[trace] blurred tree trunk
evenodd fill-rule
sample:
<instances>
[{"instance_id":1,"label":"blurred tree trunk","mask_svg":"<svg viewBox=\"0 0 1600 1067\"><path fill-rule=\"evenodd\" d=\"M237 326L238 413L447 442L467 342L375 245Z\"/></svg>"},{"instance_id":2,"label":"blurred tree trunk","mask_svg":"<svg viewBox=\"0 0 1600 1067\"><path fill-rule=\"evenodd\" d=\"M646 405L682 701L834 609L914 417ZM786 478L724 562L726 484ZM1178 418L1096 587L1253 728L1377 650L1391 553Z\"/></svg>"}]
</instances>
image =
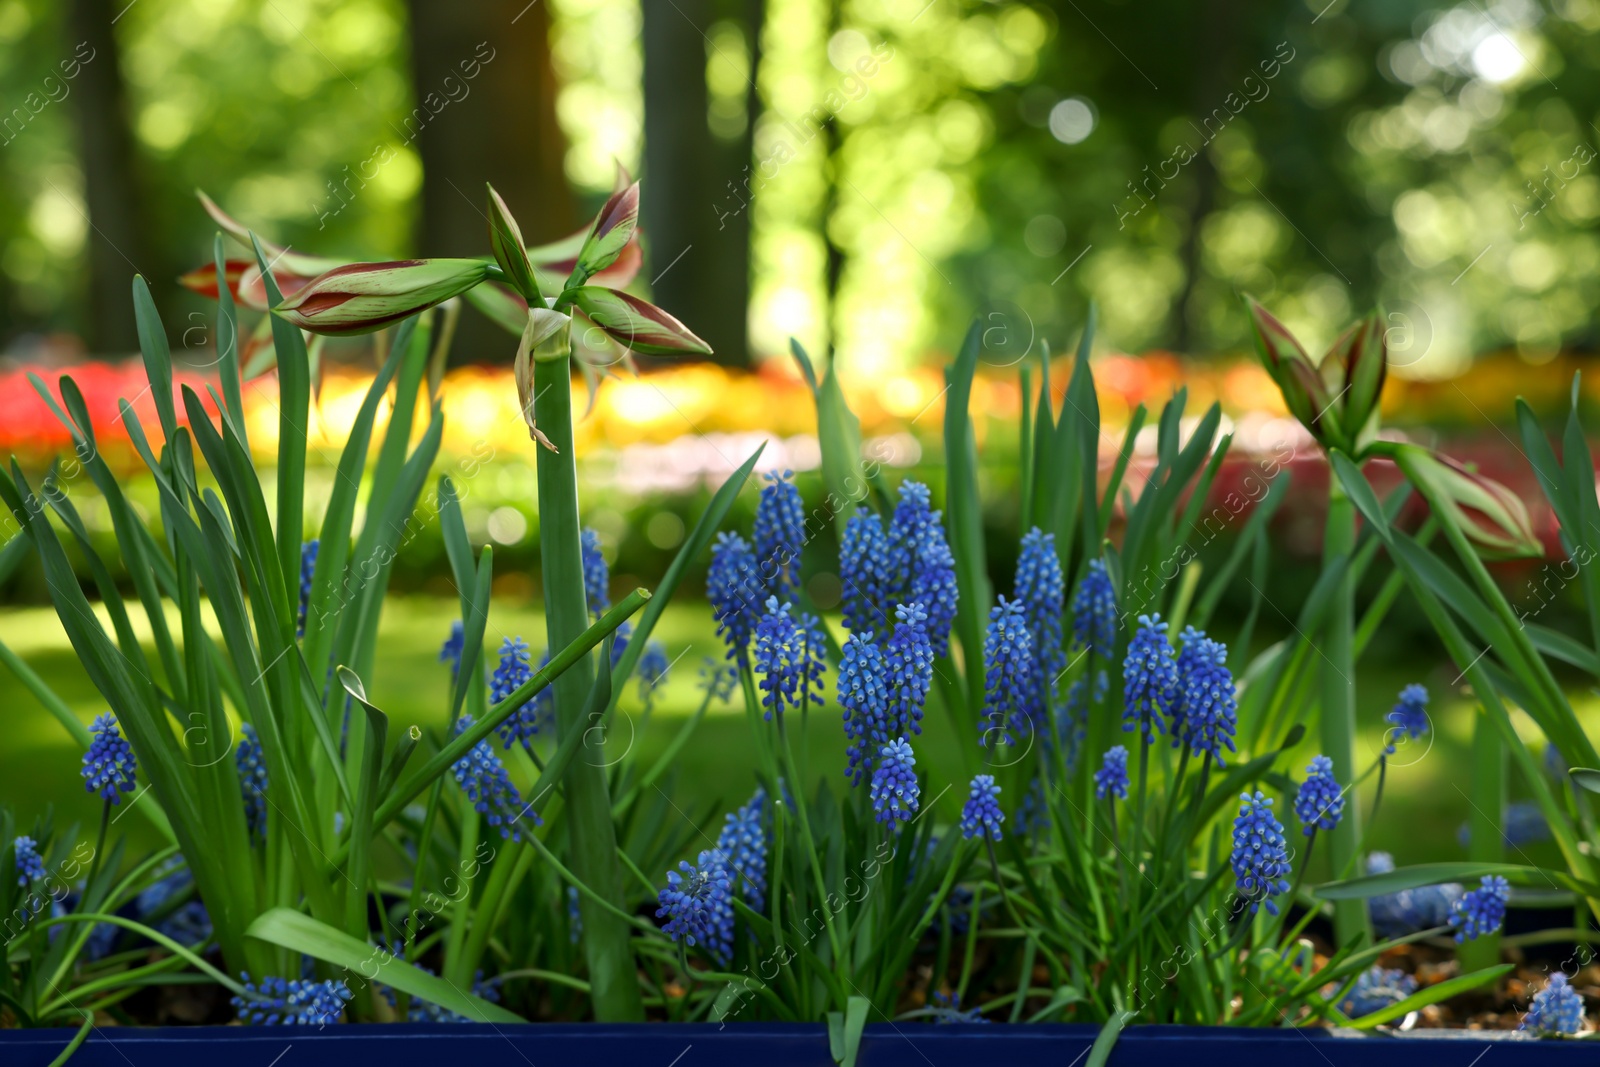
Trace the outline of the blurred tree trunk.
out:
<instances>
[{"instance_id":1,"label":"blurred tree trunk","mask_svg":"<svg viewBox=\"0 0 1600 1067\"><path fill-rule=\"evenodd\" d=\"M154 245L143 230L150 213L141 209L139 166L123 83L113 23L124 5L116 0L72 0L68 17L69 53L82 64L73 88L86 203L91 229L85 244L89 275L85 339L90 351L97 354L127 353L138 349L131 293L132 276L141 273L157 293L171 284L167 272L151 258Z\"/></svg>"},{"instance_id":2,"label":"blurred tree trunk","mask_svg":"<svg viewBox=\"0 0 1600 1067\"><path fill-rule=\"evenodd\" d=\"M1203 268L1203 227L1216 206L1218 177L1208 144L1202 148L1194 162L1193 198L1189 206L1188 223L1180 252L1185 274L1183 288L1176 306L1177 314L1174 347L1180 353L1190 354L1197 335L1199 308L1199 285ZM1191 101L1195 115L1205 115L1209 109L1219 106L1228 92L1231 79L1237 78L1238 6L1231 0L1209 0L1201 9L1197 62L1191 87Z\"/></svg>"},{"instance_id":3,"label":"blurred tree trunk","mask_svg":"<svg viewBox=\"0 0 1600 1067\"><path fill-rule=\"evenodd\" d=\"M750 173L753 129L761 105L756 91L762 0L747 0L735 17L744 27L750 82L743 133L724 140L714 136L708 118L707 68L709 31L716 13L711 0L643 0L645 127L643 221L647 258L646 271L654 302L676 316L710 344L719 363L744 364L749 360L747 333L750 261Z\"/></svg>"},{"instance_id":4,"label":"blurred tree trunk","mask_svg":"<svg viewBox=\"0 0 1600 1067\"><path fill-rule=\"evenodd\" d=\"M415 138L423 167L422 209L416 248L421 256L479 256L489 253L484 207L486 182L494 184L515 215L526 240L533 245L567 235L578 224L564 170L565 141L555 116L556 81L549 48L549 8L539 0L479 0L449 5L432 0L409 0L415 109L403 123L405 136ZM461 318L453 346L454 361L511 361L516 340L469 307Z\"/></svg>"}]
</instances>

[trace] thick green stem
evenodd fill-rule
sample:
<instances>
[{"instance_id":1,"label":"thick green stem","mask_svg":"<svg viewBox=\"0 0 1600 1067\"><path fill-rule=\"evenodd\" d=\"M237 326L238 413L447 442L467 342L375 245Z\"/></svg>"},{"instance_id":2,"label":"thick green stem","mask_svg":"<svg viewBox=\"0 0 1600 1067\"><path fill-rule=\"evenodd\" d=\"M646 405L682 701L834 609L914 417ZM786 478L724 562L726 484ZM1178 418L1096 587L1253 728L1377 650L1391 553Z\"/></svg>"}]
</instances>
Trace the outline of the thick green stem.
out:
<instances>
[{"instance_id":1,"label":"thick green stem","mask_svg":"<svg viewBox=\"0 0 1600 1067\"><path fill-rule=\"evenodd\" d=\"M1334 593L1323 632L1321 675L1321 733L1323 754L1329 756L1338 774L1352 775L1355 766L1356 692L1354 658L1354 578L1347 572ZM1324 567L1353 554L1356 536L1355 507L1337 477L1330 477L1329 507L1324 542ZM1361 818L1358 804L1349 804L1338 826L1329 833L1333 871L1344 871L1354 862L1361 836ZM1364 942L1371 939L1370 923L1364 900L1335 901L1336 942L1342 944L1359 935Z\"/></svg>"},{"instance_id":2,"label":"thick green stem","mask_svg":"<svg viewBox=\"0 0 1600 1067\"><path fill-rule=\"evenodd\" d=\"M1475 861L1504 862L1504 846L1502 815L1506 804L1507 754L1497 727L1485 709L1480 707L1474 716L1473 769L1469 788L1470 796L1468 859ZM1458 947L1457 956L1464 974L1500 963L1501 936L1498 932L1465 942Z\"/></svg>"},{"instance_id":3,"label":"thick green stem","mask_svg":"<svg viewBox=\"0 0 1600 1067\"><path fill-rule=\"evenodd\" d=\"M612 908L601 908L587 897L579 898L593 1008L597 1022L643 1022L643 1008L628 925L619 918L625 907L608 786L601 759L582 758L573 761L565 776L571 864L575 874ZM561 648L576 639L590 624L584 589L571 402L570 355L566 330L534 354L534 408L538 426L557 451L536 447L541 558L549 648ZM582 719L594 673L593 657L586 657L557 677L553 686L560 735L566 736L589 727Z\"/></svg>"}]
</instances>

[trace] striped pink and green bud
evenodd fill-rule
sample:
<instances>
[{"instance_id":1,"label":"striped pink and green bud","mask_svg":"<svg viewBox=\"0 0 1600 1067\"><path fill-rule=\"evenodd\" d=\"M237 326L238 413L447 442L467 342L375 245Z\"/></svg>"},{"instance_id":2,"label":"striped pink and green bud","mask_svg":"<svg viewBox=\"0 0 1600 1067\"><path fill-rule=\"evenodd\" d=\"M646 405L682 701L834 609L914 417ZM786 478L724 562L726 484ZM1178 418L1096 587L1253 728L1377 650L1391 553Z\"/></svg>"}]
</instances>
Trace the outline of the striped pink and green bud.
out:
<instances>
[{"instance_id":1,"label":"striped pink and green bud","mask_svg":"<svg viewBox=\"0 0 1600 1067\"><path fill-rule=\"evenodd\" d=\"M491 186L487 186L489 236L492 250L496 260L512 287L526 300L533 303L543 303L532 263L528 255L520 228L501 197Z\"/></svg>"},{"instance_id":2,"label":"striped pink and green bud","mask_svg":"<svg viewBox=\"0 0 1600 1067\"><path fill-rule=\"evenodd\" d=\"M592 277L611 266L633 241L637 229L640 201L640 191L638 182L632 182L614 192L597 215L590 232L578 254L567 286L568 290L583 286Z\"/></svg>"},{"instance_id":3,"label":"striped pink and green bud","mask_svg":"<svg viewBox=\"0 0 1600 1067\"><path fill-rule=\"evenodd\" d=\"M298 327L319 334L342 335L376 331L467 291L484 281L491 266L485 259L432 259L353 264L337 267L315 278L273 310Z\"/></svg>"},{"instance_id":4,"label":"striped pink and green bud","mask_svg":"<svg viewBox=\"0 0 1600 1067\"><path fill-rule=\"evenodd\" d=\"M711 347L669 313L629 294L597 286L584 286L568 292L567 296L575 306L613 340L636 353L648 355L710 355Z\"/></svg>"},{"instance_id":5,"label":"striped pink and green bud","mask_svg":"<svg viewBox=\"0 0 1600 1067\"><path fill-rule=\"evenodd\" d=\"M1396 464L1434 509L1456 523L1486 558L1522 558L1541 554L1542 547L1533 530L1529 515L1521 498L1507 486L1456 461L1416 445L1402 444L1391 451Z\"/></svg>"}]
</instances>

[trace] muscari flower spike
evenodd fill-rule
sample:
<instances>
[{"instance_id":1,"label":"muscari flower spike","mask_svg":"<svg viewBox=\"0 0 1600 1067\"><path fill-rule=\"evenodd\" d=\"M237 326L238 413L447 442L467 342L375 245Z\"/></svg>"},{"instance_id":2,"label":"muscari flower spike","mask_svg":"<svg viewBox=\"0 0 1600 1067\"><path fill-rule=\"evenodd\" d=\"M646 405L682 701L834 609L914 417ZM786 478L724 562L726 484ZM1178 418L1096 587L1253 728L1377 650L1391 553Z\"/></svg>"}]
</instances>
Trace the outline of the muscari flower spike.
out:
<instances>
[{"instance_id":1,"label":"muscari flower spike","mask_svg":"<svg viewBox=\"0 0 1600 1067\"><path fill-rule=\"evenodd\" d=\"M526 816L531 817L534 826L542 825L542 820L530 805L526 805L491 744L486 739L480 741L453 766L456 781L476 810L485 816L490 827L498 828L502 838L521 842L521 820ZM471 715L462 715L457 721L455 733L458 737L474 723Z\"/></svg>"},{"instance_id":2,"label":"muscari flower spike","mask_svg":"<svg viewBox=\"0 0 1600 1067\"><path fill-rule=\"evenodd\" d=\"M1036 776L1031 781L1028 788L1024 793L1015 815L1015 833L1026 836L1038 831L1048 829L1051 824L1051 816L1044 794L1044 786L1041 778Z\"/></svg>"},{"instance_id":3,"label":"muscari flower spike","mask_svg":"<svg viewBox=\"0 0 1600 1067\"><path fill-rule=\"evenodd\" d=\"M924 484L908 480L900 485L900 495L888 533L890 570L893 598L920 602L928 613L927 630L935 656L942 657L947 654L950 628L955 616L959 593L954 570L954 561L941 522L941 512L931 509L929 488Z\"/></svg>"},{"instance_id":4,"label":"muscari flower spike","mask_svg":"<svg viewBox=\"0 0 1600 1067\"><path fill-rule=\"evenodd\" d=\"M193 946L209 940L214 932L213 923L203 902L193 894L193 874L182 855L173 855L158 871L159 878L140 892L135 901L135 910L140 919L160 933L186 946ZM186 893L191 894L186 901L174 909L167 904L172 898Z\"/></svg>"},{"instance_id":5,"label":"muscari flower spike","mask_svg":"<svg viewBox=\"0 0 1600 1067\"><path fill-rule=\"evenodd\" d=\"M680 862L680 871L668 871L668 885L659 891L657 917L667 919L663 929L673 941L684 940L689 946L703 946L718 962L729 960L732 952L733 915L727 855L718 849L700 851L696 865Z\"/></svg>"},{"instance_id":6,"label":"muscari flower spike","mask_svg":"<svg viewBox=\"0 0 1600 1067\"><path fill-rule=\"evenodd\" d=\"M1452 924L1458 927L1455 940L1460 943L1497 932L1503 925L1510 893L1509 882L1502 876L1490 875L1483 877L1479 888L1469 891L1452 907Z\"/></svg>"},{"instance_id":7,"label":"muscari flower spike","mask_svg":"<svg viewBox=\"0 0 1600 1067\"><path fill-rule=\"evenodd\" d=\"M304 637L311 586L320 545L319 540L314 539L301 544L300 592L297 620L297 637Z\"/></svg>"},{"instance_id":8,"label":"muscari flower spike","mask_svg":"<svg viewBox=\"0 0 1600 1067\"><path fill-rule=\"evenodd\" d=\"M1417 985L1415 978L1398 969L1387 969L1374 965L1360 975L1351 990L1339 1004L1340 1010L1349 1018L1359 1018L1400 1002L1416 991Z\"/></svg>"},{"instance_id":9,"label":"muscari flower spike","mask_svg":"<svg viewBox=\"0 0 1600 1067\"><path fill-rule=\"evenodd\" d=\"M762 703L767 721L809 701L823 705L822 680L827 670L823 654L825 644L818 620L813 616L803 613L797 622L791 615L792 604L778 602L777 597L768 597L766 613L755 628L755 671L762 676L758 686L763 692Z\"/></svg>"},{"instance_id":10,"label":"muscari flower spike","mask_svg":"<svg viewBox=\"0 0 1600 1067\"><path fill-rule=\"evenodd\" d=\"M567 890L567 913L569 925L569 942L574 945L578 944L582 935L582 919L579 904L579 893L575 886L568 885Z\"/></svg>"},{"instance_id":11,"label":"muscari flower spike","mask_svg":"<svg viewBox=\"0 0 1600 1067\"><path fill-rule=\"evenodd\" d=\"M115 716L110 713L102 713L91 723L90 730L93 740L83 757L81 771L88 792L97 793L109 803L120 803L120 793L133 791L135 787L136 760L130 744L122 737Z\"/></svg>"},{"instance_id":12,"label":"muscari flower spike","mask_svg":"<svg viewBox=\"0 0 1600 1067\"><path fill-rule=\"evenodd\" d=\"M897 621L885 651L889 705L890 734L898 735L908 732L914 735L921 733L920 723L933 675L933 651L926 627L927 613L919 602L898 605L895 610Z\"/></svg>"},{"instance_id":13,"label":"muscari flower spike","mask_svg":"<svg viewBox=\"0 0 1600 1067\"><path fill-rule=\"evenodd\" d=\"M840 541L839 564L844 622L852 634L870 631L883 633L888 625L883 609L896 598L887 536L881 517L862 507L848 519Z\"/></svg>"},{"instance_id":14,"label":"muscari flower spike","mask_svg":"<svg viewBox=\"0 0 1600 1067\"><path fill-rule=\"evenodd\" d=\"M725 702L730 700L734 689L738 682L737 671L726 663L709 656L704 659L700 672L700 688L706 692L708 699Z\"/></svg>"},{"instance_id":15,"label":"muscari flower spike","mask_svg":"<svg viewBox=\"0 0 1600 1067\"><path fill-rule=\"evenodd\" d=\"M1088 568L1073 597L1071 606L1074 642L1077 647L1088 649L1108 660L1114 655L1117 615L1115 594L1104 559L1094 559L1089 562Z\"/></svg>"},{"instance_id":16,"label":"muscari flower spike","mask_svg":"<svg viewBox=\"0 0 1600 1067\"><path fill-rule=\"evenodd\" d=\"M1123 801L1127 798L1129 787L1129 779L1127 767L1128 751L1125 746L1117 745L1108 750L1103 759L1102 767L1094 773L1095 790L1097 799L1105 799L1108 795Z\"/></svg>"},{"instance_id":17,"label":"muscari flower spike","mask_svg":"<svg viewBox=\"0 0 1600 1067\"><path fill-rule=\"evenodd\" d=\"M18 875L18 885L25 889L32 881L44 879L47 873L35 841L31 836L23 835L15 838L13 844L15 864Z\"/></svg>"},{"instance_id":18,"label":"muscari flower spike","mask_svg":"<svg viewBox=\"0 0 1600 1067\"><path fill-rule=\"evenodd\" d=\"M451 678L453 683L459 673L461 661L464 650L464 628L461 620L457 620L452 623L450 634L441 647L438 660L443 663L449 663L451 667Z\"/></svg>"},{"instance_id":19,"label":"muscari flower spike","mask_svg":"<svg viewBox=\"0 0 1600 1067\"><path fill-rule=\"evenodd\" d=\"M1000 841L1002 837L1001 825L1005 818L997 800L1002 789L996 785L994 775L980 774L971 779L969 797L962 809L961 829L964 838L971 839L982 837L992 841Z\"/></svg>"},{"instance_id":20,"label":"muscari flower spike","mask_svg":"<svg viewBox=\"0 0 1600 1067\"><path fill-rule=\"evenodd\" d=\"M1409 740L1421 737L1430 730L1430 722L1427 710L1429 692L1422 685L1413 683L1402 689L1395 705L1386 717L1391 726L1386 754L1392 754L1395 749L1394 742L1402 735Z\"/></svg>"},{"instance_id":21,"label":"muscari flower spike","mask_svg":"<svg viewBox=\"0 0 1600 1067\"><path fill-rule=\"evenodd\" d=\"M650 711L660 686L667 680L670 665L664 645L659 641L650 639L634 670L638 679L638 692L646 712Z\"/></svg>"},{"instance_id":22,"label":"muscari flower spike","mask_svg":"<svg viewBox=\"0 0 1600 1067\"><path fill-rule=\"evenodd\" d=\"M609 588L609 570L601 550L599 533L587 527L582 529L580 537L582 568L587 605L590 612L598 616L610 607Z\"/></svg>"},{"instance_id":23,"label":"muscari flower spike","mask_svg":"<svg viewBox=\"0 0 1600 1067\"><path fill-rule=\"evenodd\" d=\"M1095 672L1092 698L1087 676L1075 680L1069 688L1065 700L1057 714L1057 730L1065 748L1068 769L1076 766L1079 753L1087 734L1091 702L1098 703L1104 700L1109 688L1109 677L1104 669Z\"/></svg>"},{"instance_id":24,"label":"muscari flower spike","mask_svg":"<svg viewBox=\"0 0 1600 1067\"><path fill-rule=\"evenodd\" d=\"M785 597L790 589L798 584L800 555L806 540L803 504L791 470L768 472L765 477L768 484L762 488L753 527L754 549L759 570L769 595Z\"/></svg>"},{"instance_id":25,"label":"muscari flower spike","mask_svg":"<svg viewBox=\"0 0 1600 1067\"><path fill-rule=\"evenodd\" d=\"M1167 624L1158 616L1140 615L1138 628L1129 643L1123 668L1124 682L1124 732L1140 731L1147 742L1157 733L1173 724L1163 722L1174 714L1178 689L1178 671L1172 648L1167 639Z\"/></svg>"},{"instance_id":26,"label":"muscari flower spike","mask_svg":"<svg viewBox=\"0 0 1600 1067\"><path fill-rule=\"evenodd\" d=\"M883 651L874 641L870 630L851 634L843 646L836 689L838 703L843 711L844 730L848 739L846 776L853 786L870 777L878 751L894 736L889 727L889 694L885 680L887 673Z\"/></svg>"},{"instance_id":27,"label":"muscari flower spike","mask_svg":"<svg viewBox=\"0 0 1600 1067\"><path fill-rule=\"evenodd\" d=\"M1021 603L1001 596L990 614L984 645L985 693L984 716L987 722L979 743L987 748L990 735L995 734L1005 743L1014 745L1013 730L1025 735L1034 725L1037 710L1032 701L1032 646Z\"/></svg>"},{"instance_id":28,"label":"muscari flower spike","mask_svg":"<svg viewBox=\"0 0 1600 1067\"><path fill-rule=\"evenodd\" d=\"M1237 702L1234 680L1226 665L1227 647L1192 627L1186 627L1182 636L1182 646L1176 661L1178 681L1173 747L1186 742L1196 754L1206 753L1220 766L1226 766L1222 750L1236 751L1234 740L1237 712Z\"/></svg>"},{"instance_id":29,"label":"muscari flower spike","mask_svg":"<svg viewBox=\"0 0 1600 1067\"><path fill-rule=\"evenodd\" d=\"M490 704L497 704L506 699L532 677L533 671L530 665L531 652L520 636L503 638L499 663L491 675L490 686ZM546 687L500 724L498 730L504 746L507 750L519 741L526 747L531 746L533 739L553 716L553 689ZM541 660L541 667L549 660L547 652Z\"/></svg>"},{"instance_id":30,"label":"muscari flower spike","mask_svg":"<svg viewBox=\"0 0 1600 1067\"><path fill-rule=\"evenodd\" d=\"M285 979L271 975L255 984L246 971L241 977L247 996L234 996L231 1000L241 1021L253 1025L328 1025L338 1023L352 994L343 980Z\"/></svg>"},{"instance_id":31,"label":"muscari flower spike","mask_svg":"<svg viewBox=\"0 0 1600 1067\"><path fill-rule=\"evenodd\" d=\"M1249 913L1254 915L1263 904L1274 917L1280 913L1271 897L1288 892L1290 885L1286 878L1290 865L1283 828L1272 812L1273 800L1258 791L1253 796L1248 793L1241 794L1241 808L1234 824L1233 847L1230 861L1235 874L1239 893L1249 901Z\"/></svg>"},{"instance_id":32,"label":"muscari flower spike","mask_svg":"<svg viewBox=\"0 0 1600 1067\"><path fill-rule=\"evenodd\" d=\"M737 885L740 896L758 913L763 911L765 903L767 855L765 820L766 793L759 786L748 802L734 811L726 814L724 826L718 838L716 848L726 856L732 881Z\"/></svg>"},{"instance_id":33,"label":"muscari flower spike","mask_svg":"<svg viewBox=\"0 0 1600 1067\"><path fill-rule=\"evenodd\" d=\"M1304 834L1310 836L1318 829L1333 831L1341 820L1344 799L1342 790L1334 776L1334 767L1330 758L1319 754L1313 758L1307 769L1307 778L1299 787L1295 801L1296 815L1302 824Z\"/></svg>"},{"instance_id":34,"label":"muscari flower spike","mask_svg":"<svg viewBox=\"0 0 1600 1067\"><path fill-rule=\"evenodd\" d=\"M723 638L728 648L727 659L744 661L752 634L761 615L761 606L766 597L755 555L748 542L736 533L722 531L713 546L707 580L707 598L712 608L718 635Z\"/></svg>"},{"instance_id":35,"label":"muscari flower spike","mask_svg":"<svg viewBox=\"0 0 1600 1067\"><path fill-rule=\"evenodd\" d=\"M1047 705L1053 694L1054 682L1067 664L1063 647L1062 616L1064 601L1064 579L1055 548L1055 537L1034 527L1022 540L1014 581L1014 599L1021 602L1033 649L1033 678L1034 698L1041 707Z\"/></svg>"},{"instance_id":36,"label":"muscari flower spike","mask_svg":"<svg viewBox=\"0 0 1600 1067\"><path fill-rule=\"evenodd\" d=\"M871 779L870 798L878 821L891 826L910 819L918 811L920 791L915 772L915 757L907 740L902 737L883 746L879 752L880 762Z\"/></svg>"},{"instance_id":37,"label":"muscari flower spike","mask_svg":"<svg viewBox=\"0 0 1600 1067\"><path fill-rule=\"evenodd\" d=\"M257 733L251 724L243 723L235 751L236 770L240 781L247 826L251 835L257 839L265 837L268 806L266 795L268 784L268 772Z\"/></svg>"},{"instance_id":38,"label":"muscari flower spike","mask_svg":"<svg viewBox=\"0 0 1600 1067\"><path fill-rule=\"evenodd\" d=\"M1454 905L1464 894L1463 886L1455 883L1445 883L1401 891L1368 898L1368 909L1376 932L1382 937L1391 938L1449 924ZM1376 851L1368 855L1364 868L1367 875L1386 873L1396 868L1390 853Z\"/></svg>"},{"instance_id":39,"label":"muscari flower spike","mask_svg":"<svg viewBox=\"0 0 1600 1067\"><path fill-rule=\"evenodd\" d=\"M934 1016L936 1024L985 1024L991 1021L982 1016L980 1008L962 1010L959 994L938 992L932 994L930 1010Z\"/></svg>"},{"instance_id":40,"label":"muscari flower spike","mask_svg":"<svg viewBox=\"0 0 1600 1067\"><path fill-rule=\"evenodd\" d=\"M1535 994L1532 1005L1518 1029L1544 1034L1575 1034L1581 1031L1584 1023L1585 1007L1583 997L1571 986L1566 973L1558 971L1551 975L1546 987Z\"/></svg>"}]
</instances>

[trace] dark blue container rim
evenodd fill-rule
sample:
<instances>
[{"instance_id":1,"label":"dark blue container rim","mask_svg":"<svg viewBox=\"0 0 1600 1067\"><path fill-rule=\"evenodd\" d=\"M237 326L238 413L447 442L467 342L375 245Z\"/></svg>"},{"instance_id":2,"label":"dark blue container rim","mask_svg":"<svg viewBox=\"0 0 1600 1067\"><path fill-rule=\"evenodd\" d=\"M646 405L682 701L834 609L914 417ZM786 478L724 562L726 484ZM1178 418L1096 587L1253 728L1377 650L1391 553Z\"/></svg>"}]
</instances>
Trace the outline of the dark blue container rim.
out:
<instances>
[{"instance_id":1,"label":"dark blue container rim","mask_svg":"<svg viewBox=\"0 0 1600 1067\"><path fill-rule=\"evenodd\" d=\"M405 1024L308 1027L214 1027L96 1028L71 1061L71 1067L349 1067L368 1064L414 1067L470 1062L475 1067L782 1067L824 1067L832 1063L825 1027L819 1024L755 1023L622 1024ZM1600 1040L1538 1040L1518 1033L1438 1030L1353 1035L1317 1029L1256 1029L1179 1026L1132 1026L1122 1033L1108 1062L1114 1067L1244 1067L1253 1063L1323 1067L1508 1067L1600 1063ZM857 1067L972 1067L998 1062L1006 1067L1076 1067L1086 1059L1100 1028L1082 1024L1004 1025L942 1025L881 1023L866 1027ZM0 1066L46 1067L70 1041L73 1030L0 1030Z\"/></svg>"}]
</instances>

